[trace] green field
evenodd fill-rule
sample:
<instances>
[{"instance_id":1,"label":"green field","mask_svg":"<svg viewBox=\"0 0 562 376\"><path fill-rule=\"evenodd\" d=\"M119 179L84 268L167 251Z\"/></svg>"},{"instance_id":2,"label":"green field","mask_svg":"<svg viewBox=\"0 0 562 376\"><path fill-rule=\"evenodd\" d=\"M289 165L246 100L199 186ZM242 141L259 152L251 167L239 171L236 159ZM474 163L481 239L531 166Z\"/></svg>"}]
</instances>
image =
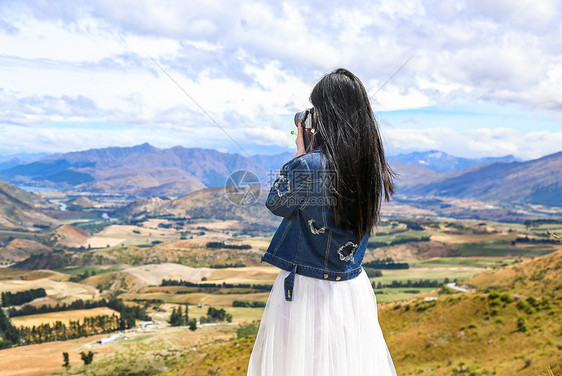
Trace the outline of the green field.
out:
<instances>
[{"instance_id":1,"label":"green field","mask_svg":"<svg viewBox=\"0 0 562 376\"><path fill-rule=\"evenodd\" d=\"M528 255L543 255L552 252L553 248L545 244L540 244L528 246L524 248L513 245L511 243L504 240L476 243L463 243L459 244L459 251L462 256L493 256L497 257L501 256Z\"/></svg>"},{"instance_id":2,"label":"green field","mask_svg":"<svg viewBox=\"0 0 562 376\"><path fill-rule=\"evenodd\" d=\"M456 279L462 279L478 273L482 271L477 269L471 270L459 270L437 269L436 270L416 268L406 269L384 270L381 272L383 273L382 277L370 278L371 282L386 284L390 284L394 280L405 282L408 280L424 280L428 279L432 280L436 280L443 283L445 278L449 278L450 282Z\"/></svg>"},{"instance_id":3,"label":"green field","mask_svg":"<svg viewBox=\"0 0 562 376\"><path fill-rule=\"evenodd\" d=\"M407 299L417 295L417 294L439 289L437 286L436 288L430 287L411 287L407 288L386 288L378 289L378 288L374 290L377 302L395 302ZM419 290L419 293L406 292L414 290Z\"/></svg>"},{"instance_id":4,"label":"green field","mask_svg":"<svg viewBox=\"0 0 562 376\"><path fill-rule=\"evenodd\" d=\"M494 257L444 257L426 260L407 261L410 267L469 267L485 268L488 267L493 268L511 264L516 258Z\"/></svg>"},{"instance_id":5,"label":"green field","mask_svg":"<svg viewBox=\"0 0 562 376\"><path fill-rule=\"evenodd\" d=\"M91 276L93 271L98 276L120 271L128 267L129 266L121 264L119 265L91 265L79 267L67 267L54 270L56 271L71 275L76 275L83 274L87 272Z\"/></svg>"}]
</instances>

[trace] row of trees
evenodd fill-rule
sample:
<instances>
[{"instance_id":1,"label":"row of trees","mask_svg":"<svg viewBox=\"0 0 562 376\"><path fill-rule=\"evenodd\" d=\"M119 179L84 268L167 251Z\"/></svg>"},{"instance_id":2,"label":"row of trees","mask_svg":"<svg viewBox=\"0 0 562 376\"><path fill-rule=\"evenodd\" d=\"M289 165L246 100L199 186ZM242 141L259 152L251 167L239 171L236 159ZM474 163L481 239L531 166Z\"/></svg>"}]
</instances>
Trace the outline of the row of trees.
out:
<instances>
[{"instance_id":1,"label":"row of trees","mask_svg":"<svg viewBox=\"0 0 562 376\"><path fill-rule=\"evenodd\" d=\"M1 292L1 298L2 306L5 307L16 305L21 305L29 302L37 298L48 296L43 288L39 288L37 289L32 289L14 293L8 292Z\"/></svg>"},{"instance_id":2,"label":"row of trees","mask_svg":"<svg viewBox=\"0 0 562 376\"><path fill-rule=\"evenodd\" d=\"M380 282L377 283L373 282L372 284L373 288L381 289L387 287L391 288L410 287L439 287L445 284L450 282L449 278L445 278L443 283L437 280L423 279L412 281L413 280L401 281L394 280L389 284L384 284ZM454 281L456 282L456 278Z\"/></svg>"},{"instance_id":3,"label":"row of trees","mask_svg":"<svg viewBox=\"0 0 562 376\"><path fill-rule=\"evenodd\" d=\"M389 242L373 241L369 241L367 246L370 248L378 248L408 243L415 242L419 242L430 241L432 237L428 236L422 236L420 237L403 237L392 240Z\"/></svg>"},{"instance_id":4,"label":"row of trees","mask_svg":"<svg viewBox=\"0 0 562 376\"><path fill-rule=\"evenodd\" d=\"M365 267L377 269L408 269L410 264L406 263L396 262L390 257L388 257L384 259L376 259L372 261L361 264Z\"/></svg>"},{"instance_id":5,"label":"row of trees","mask_svg":"<svg viewBox=\"0 0 562 376\"><path fill-rule=\"evenodd\" d=\"M181 280L163 279L160 286L183 286L187 287L210 288L245 288L267 292L271 291L272 285L264 284L232 284L223 282L222 284L212 283L197 283L186 281Z\"/></svg>"},{"instance_id":6,"label":"row of trees","mask_svg":"<svg viewBox=\"0 0 562 376\"><path fill-rule=\"evenodd\" d=\"M66 311L71 310L90 309L100 307L108 307L108 302L104 299L97 301L84 301L79 299L69 304L64 303L62 304L57 303L55 306L49 305L34 306L30 305L26 305L19 309L11 308L7 311L9 316L13 317L44 313Z\"/></svg>"},{"instance_id":7,"label":"row of trees","mask_svg":"<svg viewBox=\"0 0 562 376\"><path fill-rule=\"evenodd\" d=\"M260 301L252 301L252 302L241 300L234 300L232 306L235 307L253 307L255 308L260 307L264 307L266 306L266 302Z\"/></svg>"},{"instance_id":8,"label":"row of trees","mask_svg":"<svg viewBox=\"0 0 562 376\"><path fill-rule=\"evenodd\" d=\"M247 265L241 262L235 262L237 263L223 264L213 264L212 267L216 269L217 268L231 268L242 267L246 267Z\"/></svg>"},{"instance_id":9,"label":"row of trees","mask_svg":"<svg viewBox=\"0 0 562 376\"><path fill-rule=\"evenodd\" d=\"M213 242L207 242L206 245L207 248L215 248L236 249L251 249L251 245L245 244L235 245L237 244L226 244L222 241L215 241Z\"/></svg>"},{"instance_id":10,"label":"row of trees","mask_svg":"<svg viewBox=\"0 0 562 376\"><path fill-rule=\"evenodd\" d=\"M79 299L67 305L66 303L58 304L54 306L48 305L43 305L38 307L30 306L24 306L20 309L10 308L8 311L9 316L12 317L43 313L64 311L86 309L101 307L108 307L119 312L124 321L130 324L129 327L134 326L135 319L146 320L150 320L150 318L143 307L137 306L126 306L120 298L111 298L109 301L102 299L98 301L84 301Z\"/></svg>"},{"instance_id":11,"label":"row of trees","mask_svg":"<svg viewBox=\"0 0 562 376\"><path fill-rule=\"evenodd\" d=\"M523 237L519 237L512 241L512 245L515 245L515 243L523 243L544 244L555 244L559 242L559 241L555 239L545 238L538 239L534 238L530 238L527 236Z\"/></svg>"},{"instance_id":12,"label":"row of trees","mask_svg":"<svg viewBox=\"0 0 562 376\"><path fill-rule=\"evenodd\" d=\"M132 327L121 317L113 313L113 315L100 315L89 317L85 317L81 320L70 320L67 325L59 320L52 324L46 323L31 327L20 326L19 330L21 337L26 344L32 344L58 340L64 340L78 338L84 336L96 334L107 333L118 330L121 330Z\"/></svg>"},{"instance_id":13,"label":"row of trees","mask_svg":"<svg viewBox=\"0 0 562 376\"><path fill-rule=\"evenodd\" d=\"M82 320L70 321L68 325L58 321L53 324L42 324L31 328L27 327L20 327L19 331L26 344L39 343L56 340L65 340L93 334L109 333L113 331L129 329L135 326L136 319L145 320L150 320L150 318L146 313L145 309L139 306L126 306L121 299L113 298L106 303L106 306L119 312L119 315L99 315L91 317L86 317Z\"/></svg>"},{"instance_id":14,"label":"row of trees","mask_svg":"<svg viewBox=\"0 0 562 376\"><path fill-rule=\"evenodd\" d=\"M82 309L93 308L102 306L106 306L113 309L119 313L119 315L99 315L91 317L86 317L81 320L69 321L68 325L60 321L50 324L43 324L31 327L27 327L21 326L17 329L13 327L9 320L4 314L3 310L0 309L0 334L4 340L0 344L0 348L5 347L10 347L15 344L23 343L27 344L40 343L48 341L72 339L88 335L106 333L118 330L122 330L129 329L135 326L136 319L143 320L151 320L147 314L145 308L138 306L127 306L121 299L113 298L108 301L104 299L98 302L86 302L79 300L72 303L70 305L44 306L44 310L51 312L55 309L59 310Z\"/></svg>"}]
</instances>

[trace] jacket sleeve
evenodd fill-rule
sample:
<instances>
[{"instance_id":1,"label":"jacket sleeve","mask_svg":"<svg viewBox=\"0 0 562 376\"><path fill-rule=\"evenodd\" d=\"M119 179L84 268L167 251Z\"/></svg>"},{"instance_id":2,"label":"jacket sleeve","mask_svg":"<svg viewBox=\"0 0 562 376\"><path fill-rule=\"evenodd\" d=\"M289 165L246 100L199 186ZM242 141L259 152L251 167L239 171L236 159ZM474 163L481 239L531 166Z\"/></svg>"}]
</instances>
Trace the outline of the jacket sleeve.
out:
<instances>
[{"instance_id":1,"label":"jacket sleeve","mask_svg":"<svg viewBox=\"0 0 562 376\"><path fill-rule=\"evenodd\" d=\"M298 157L286 162L281 169L278 177L273 183L268 195L265 205L273 214L286 218L292 216L297 209L302 209L305 205L309 194L312 181L311 176L311 172L305 160Z\"/></svg>"}]
</instances>

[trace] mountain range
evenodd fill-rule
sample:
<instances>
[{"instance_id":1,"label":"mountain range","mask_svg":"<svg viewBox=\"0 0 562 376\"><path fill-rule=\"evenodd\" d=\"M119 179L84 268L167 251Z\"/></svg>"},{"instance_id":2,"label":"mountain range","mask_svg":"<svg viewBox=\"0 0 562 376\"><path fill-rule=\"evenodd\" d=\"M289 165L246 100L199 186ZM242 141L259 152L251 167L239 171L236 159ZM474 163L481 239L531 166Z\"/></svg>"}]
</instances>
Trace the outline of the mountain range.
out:
<instances>
[{"instance_id":1,"label":"mountain range","mask_svg":"<svg viewBox=\"0 0 562 376\"><path fill-rule=\"evenodd\" d=\"M208 187L223 187L230 174L238 170L247 170L255 173L265 190L270 186L273 174L294 155L288 152L275 155L256 155L249 157L238 154L224 153L211 149L175 147L163 150L146 143L131 147L113 147L73 152L46 156L30 163L26 163L0 170L0 178L16 185L45 186L63 190L69 189L101 193L122 193L137 197L149 197L166 196L179 197ZM518 161L512 156L497 158L468 159L455 157L438 151L397 155L391 158L393 169L398 173L397 184L399 193L409 197L447 197L474 198L486 201L499 201L562 206L562 152L531 161Z\"/></svg>"},{"instance_id":2,"label":"mountain range","mask_svg":"<svg viewBox=\"0 0 562 376\"><path fill-rule=\"evenodd\" d=\"M500 162L508 163L509 162L518 161L515 157L511 155L500 157L490 157L471 159L453 156L443 152L435 150L420 152L415 152L404 154L399 154L388 158L391 163L400 162L405 164L418 166L427 168L431 170L439 173L454 172L463 170L475 166L485 164Z\"/></svg>"},{"instance_id":3,"label":"mountain range","mask_svg":"<svg viewBox=\"0 0 562 376\"><path fill-rule=\"evenodd\" d=\"M411 196L436 197L475 198L484 201L496 201L537 204L549 206L562 206L562 151L539 159L522 162L496 163L480 165L452 174L445 175L438 179L431 179L427 181L420 179L418 184L405 187L403 194Z\"/></svg>"},{"instance_id":4,"label":"mountain range","mask_svg":"<svg viewBox=\"0 0 562 376\"><path fill-rule=\"evenodd\" d=\"M23 164L30 163L34 161L47 156L51 154L47 153L19 153L17 154L12 154L8 156L0 155L0 170L6 169L12 167Z\"/></svg>"},{"instance_id":5,"label":"mountain range","mask_svg":"<svg viewBox=\"0 0 562 376\"><path fill-rule=\"evenodd\" d=\"M210 149L175 147L167 149L160 149L146 143L131 147L113 147L60 154L49 156L30 163L10 167L0 171L0 178L17 185L44 186L59 189L70 189L104 193L124 193L137 196L181 195L207 187L223 186L232 172L243 169L254 172L261 181L267 181L270 171L279 169L283 163L292 157L292 153L284 153L272 156L264 155L256 155L250 158L238 154L224 153Z\"/></svg>"}]
</instances>

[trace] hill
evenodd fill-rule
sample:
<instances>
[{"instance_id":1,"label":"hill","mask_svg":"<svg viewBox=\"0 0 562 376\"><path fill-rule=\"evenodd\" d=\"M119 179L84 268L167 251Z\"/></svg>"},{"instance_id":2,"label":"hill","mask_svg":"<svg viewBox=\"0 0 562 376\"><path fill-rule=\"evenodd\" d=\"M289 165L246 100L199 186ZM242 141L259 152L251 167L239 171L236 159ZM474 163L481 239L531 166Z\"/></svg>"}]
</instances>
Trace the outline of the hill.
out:
<instances>
[{"instance_id":1,"label":"hill","mask_svg":"<svg viewBox=\"0 0 562 376\"><path fill-rule=\"evenodd\" d=\"M99 203L87 197L81 196L70 200L66 203L70 206L76 206L82 208L95 208Z\"/></svg>"},{"instance_id":2,"label":"hill","mask_svg":"<svg viewBox=\"0 0 562 376\"><path fill-rule=\"evenodd\" d=\"M165 203L153 211L157 215L172 215L177 217L198 218L226 220L237 220L246 225L259 225L260 229L265 229L275 230L280 222L279 217L274 216L265 206L265 200L267 196L267 192L262 191L258 199L252 204L243 206L234 204L226 195L223 187L213 187L191 193L184 196Z\"/></svg>"},{"instance_id":3,"label":"hill","mask_svg":"<svg viewBox=\"0 0 562 376\"><path fill-rule=\"evenodd\" d=\"M488 271L473 276L465 280L465 282L479 289L493 289L498 291L529 295L535 295L542 296L554 294L562 298L562 251L557 251L546 255L507 266L500 269Z\"/></svg>"},{"instance_id":4,"label":"hill","mask_svg":"<svg viewBox=\"0 0 562 376\"><path fill-rule=\"evenodd\" d=\"M78 248L85 245L90 235L84 231L76 227L71 225L65 224L56 229L49 234L44 240L45 243L53 247L61 247Z\"/></svg>"},{"instance_id":5,"label":"hill","mask_svg":"<svg viewBox=\"0 0 562 376\"><path fill-rule=\"evenodd\" d=\"M135 217L147 214L154 215L157 208L161 206L169 200L159 197L152 197L148 198L142 198L134 201L115 210L112 214L119 216L131 217Z\"/></svg>"},{"instance_id":6,"label":"hill","mask_svg":"<svg viewBox=\"0 0 562 376\"><path fill-rule=\"evenodd\" d=\"M379 314L378 318L385 339L399 375L430 375L435 376L464 375L533 376L546 374L548 365L556 376L562 372L560 357L562 349L562 328L558 317L562 304L559 270L562 263L562 250L522 263L490 271L486 278L475 276L468 280L479 286L477 290L467 293L455 293L441 288L404 302L379 304ZM217 343L199 346L195 355L172 368L170 374L194 375L220 371L233 376L245 375L255 335ZM535 287L528 290L519 290L519 285L512 287L513 277L503 274L512 267L520 269L519 281ZM495 287L506 286L501 292ZM433 300L427 300L423 297L433 296ZM545 275L542 279L535 275Z\"/></svg>"},{"instance_id":7,"label":"hill","mask_svg":"<svg viewBox=\"0 0 562 376\"><path fill-rule=\"evenodd\" d=\"M281 219L272 214L265 206L265 201L268 192L262 191L256 201L249 205L236 205L226 195L223 187L212 187L193 192L178 198L173 199L157 197L140 199L114 211L112 215L138 220L149 217L162 216L170 216L178 218L185 218L191 220L218 220L225 221L232 220L239 221L236 227L240 230L267 232L275 231Z\"/></svg>"},{"instance_id":8,"label":"hill","mask_svg":"<svg viewBox=\"0 0 562 376\"><path fill-rule=\"evenodd\" d=\"M25 191L5 182L0 180L0 229L24 229L37 230L45 226L48 227L58 224L57 220L43 213L44 209L52 208L53 206L45 201L40 197L32 193Z\"/></svg>"},{"instance_id":9,"label":"hill","mask_svg":"<svg viewBox=\"0 0 562 376\"><path fill-rule=\"evenodd\" d=\"M526 203L550 206L562 206L562 151L539 159L523 162L497 163L474 167L452 177L446 176L440 180L434 181L430 184L413 185L405 189L405 194L418 196L472 198L476 198L483 201L499 201L513 203Z\"/></svg>"},{"instance_id":10,"label":"hill","mask_svg":"<svg viewBox=\"0 0 562 376\"><path fill-rule=\"evenodd\" d=\"M428 168L405 163L400 161L396 161L391 164L393 171L397 174L396 181L398 193L402 193L403 188L423 184L427 184L430 182L442 179L442 175Z\"/></svg>"},{"instance_id":11,"label":"hill","mask_svg":"<svg viewBox=\"0 0 562 376\"><path fill-rule=\"evenodd\" d=\"M35 241L26 239L16 239L11 240L4 248L0 248L0 263L9 263L16 262L24 260L33 255L36 255L44 253L48 253L52 251L49 247Z\"/></svg>"},{"instance_id":12,"label":"hill","mask_svg":"<svg viewBox=\"0 0 562 376\"><path fill-rule=\"evenodd\" d=\"M213 273L213 269L204 267L200 268L195 268L172 263L164 263L160 264L150 264L134 267L130 267L120 271L98 276L93 276L86 279L83 283L102 290L102 291L121 292L132 292L148 286L159 286L163 279L168 279L181 280L193 282L201 282L202 277L208 277Z\"/></svg>"}]
</instances>

